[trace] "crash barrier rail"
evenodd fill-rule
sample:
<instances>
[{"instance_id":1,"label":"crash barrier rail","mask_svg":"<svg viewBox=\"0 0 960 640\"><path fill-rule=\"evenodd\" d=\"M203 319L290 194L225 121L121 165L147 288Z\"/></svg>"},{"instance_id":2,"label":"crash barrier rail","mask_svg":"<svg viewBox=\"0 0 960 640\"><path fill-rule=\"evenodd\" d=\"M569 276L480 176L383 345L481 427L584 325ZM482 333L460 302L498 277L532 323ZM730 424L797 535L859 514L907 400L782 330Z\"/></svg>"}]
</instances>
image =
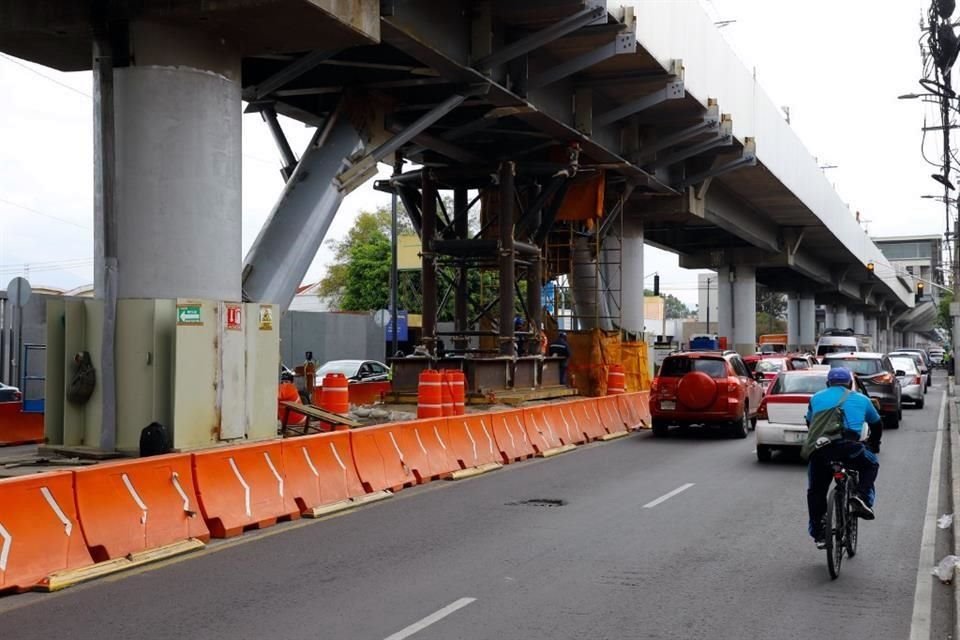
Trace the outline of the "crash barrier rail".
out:
<instances>
[{"instance_id":1,"label":"crash barrier rail","mask_svg":"<svg viewBox=\"0 0 960 640\"><path fill-rule=\"evenodd\" d=\"M21 478L0 479L0 591L51 590L169 556L201 548L211 537L223 538L304 516L316 517L388 497L404 488L444 478L462 478L535 456L545 457L568 451L585 442L606 439L649 422L648 395L643 392L538 405L518 409L422 419L257 443L234 445L195 452L111 462L75 470L50 472Z\"/></svg>"}]
</instances>

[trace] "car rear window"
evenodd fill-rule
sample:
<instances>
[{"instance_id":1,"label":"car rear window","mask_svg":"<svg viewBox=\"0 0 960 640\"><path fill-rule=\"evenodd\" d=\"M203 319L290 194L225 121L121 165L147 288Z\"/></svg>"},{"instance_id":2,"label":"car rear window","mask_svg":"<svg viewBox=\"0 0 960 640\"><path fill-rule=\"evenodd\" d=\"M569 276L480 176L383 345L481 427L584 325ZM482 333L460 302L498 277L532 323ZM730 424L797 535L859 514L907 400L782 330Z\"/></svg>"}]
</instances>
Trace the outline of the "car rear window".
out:
<instances>
[{"instance_id":1,"label":"car rear window","mask_svg":"<svg viewBox=\"0 0 960 640\"><path fill-rule=\"evenodd\" d=\"M810 364L808 360L804 358L796 358L791 360L792 367L796 370L806 370L810 368Z\"/></svg>"},{"instance_id":2,"label":"car rear window","mask_svg":"<svg viewBox=\"0 0 960 640\"><path fill-rule=\"evenodd\" d=\"M802 375L781 375L774 386L769 392L771 395L784 394L813 394L825 388L827 380L826 371L823 375L806 374Z\"/></svg>"},{"instance_id":3,"label":"car rear window","mask_svg":"<svg viewBox=\"0 0 960 640\"><path fill-rule=\"evenodd\" d=\"M845 367L854 373L860 375L872 375L878 373L882 370L882 362L878 359L837 358L828 361L831 368Z\"/></svg>"},{"instance_id":4,"label":"car rear window","mask_svg":"<svg viewBox=\"0 0 960 640\"><path fill-rule=\"evenodd\" d=\"M783 359L764 359L759 361L758 361L755 367L755 371L763 373L784 371L786 368L786 361Z\"/></svg>"},{"instance_id":5,"label":"car rear window","mask_svg":"<svg viewBox=\"0 0 960 640\"><path fill-rule=\"evenodd\" d=\"M851 345L831 344L825 344L819 346L817 350L817 355L822 356L833 353L843 353L855 351L855 347Z\"/></svg>"},{"instance_id":6,"label":"car rear window","mask_svg":"<svg viewBox=\"0 0 960 640\"><path fill-rule=\"evenodd\" d=\"M694 371L702 372L714 378L723 378L727 376L726 364L725 360L718 358L704 358L702 357L694 358L673 357L675 358L667 358L662 365L659 375L665 377L681 377L687 373Z\"/></svg>"},{"instance_id":7,"label":"car rear window","mask_svg":"<svg viewBox=\"0 0 960 640\"><path fill-rule=\"evenodd\" d=\"M901 370L907 373L918 373L919 370L915 361L911 358L906 356L898 357L891 356L890 360L895 370Z\"/></svg>"}]
</instances>

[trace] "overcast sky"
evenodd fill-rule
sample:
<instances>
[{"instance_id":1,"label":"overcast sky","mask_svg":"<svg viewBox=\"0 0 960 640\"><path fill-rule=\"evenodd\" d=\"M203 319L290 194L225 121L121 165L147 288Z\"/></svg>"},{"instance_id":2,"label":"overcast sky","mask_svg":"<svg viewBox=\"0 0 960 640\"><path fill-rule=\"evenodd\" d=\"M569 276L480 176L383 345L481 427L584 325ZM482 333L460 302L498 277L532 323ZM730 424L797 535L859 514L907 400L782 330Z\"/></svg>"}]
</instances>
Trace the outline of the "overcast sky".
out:
<instances>
[{"instance_id":1,"label":"overcast sky","mask_svg":"<svg viewBox=\"0 0 960 640\"><path fill-rule=\"evenodd\" d=\"M809 0L800 4L766 0L672 0L680 2L700 1L715 20L736 20L721 31L748 67L756 67L758 80L776 104L789 106L792 125L813 155L834 168L825 171L851 209L861 211L872 235L935 234L944 232L943 206L919 196L940 193L929 175L936 170L921 158L921 128L925 114L932 124L939 124L935 110L916 101L898 101L897 95L920 91L919 20L929 1L907 0L879 3L862 0ZM0 86L6 88L0 106L0 288L29 265L29 279L36 284L68 288L92 282L92 129L91 76L88 72L66 74L4 56L0 58ZM278 155L265 125L253 114L243 120L243 252L249 248L281 189ZM690 304L696 304L696 273L679 269L676 256L647 247L645 272L660 271L663 289ZM348 197L327 237L342 237L359 211L389 202L389 197L373 190L370 182ZM283 122L295 149L302 149L311 134L301 124ZM322 248L305 281L318 280L331 253ZM935 136L927 141L927 156L936 160L941 152Z\"/></svg>"}]
</instances>

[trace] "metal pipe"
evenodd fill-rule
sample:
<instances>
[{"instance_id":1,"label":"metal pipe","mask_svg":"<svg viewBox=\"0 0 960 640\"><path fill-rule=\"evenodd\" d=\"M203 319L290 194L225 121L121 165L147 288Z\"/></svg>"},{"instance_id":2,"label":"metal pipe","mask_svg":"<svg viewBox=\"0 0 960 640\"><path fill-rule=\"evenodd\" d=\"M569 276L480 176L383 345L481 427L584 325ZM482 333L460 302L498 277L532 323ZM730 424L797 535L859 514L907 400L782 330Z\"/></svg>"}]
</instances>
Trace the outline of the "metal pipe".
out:
<instances>
[{"instance_id":1,"label":"metal pipe","mask_svg":"<svg viewBox=\"0 0 960 640\"><path fill-rule=\"evenodd\" d=\"M423 171L422 176L422 219L421 252L422 266L421 270L422 308L422 343L431 356L435 355L437 311L437 274L433 242L436 231L437 215L437 183L431 171Z\"/></svg>"},{"instance_id":2,"label":"metal pipe","mask_svg":"<svg viewBox=\"0 0 960 640\"><path fill-rule=\"evenodd\" d=\"M398 197L395 189L391 196L391 311L391 332L392 342L390 356L395 356L398 351L398 299L399 295L398 270ZM402 160L398 157L394 172L398 174L402 166Z\"/></svg>"},{"instance_id":3,"label":"metal pipe","mask_svg":"<svg viewBox=\"0 0 960 640\"><path fill-rule=\"evenodd\" d=\"M527 355L536 355L540 353L540 341L542 309L541 291L542 285L542 260L539 255L532 260L527 271L527 307L530 323L530 340Z\"/></svg>"},{"instance_id":4,"label":"metal pipe","mask_svg":"<svg viewBox=\"0 0 960 640\"><path fill-rule=\"evenodd\" d=\"M501 162L498 172L499 182L499 202L498 221L500 245L499 254L499 274L500 312L499 317L500 355L515 356L515 339L513 319L515 274L514 269L514 240L513 233L515 202L515 191L514 187L515 165L510 161Z\"/></svg>"},{"instance_id":5,"label":"metal pipe","mask_svg":"<svg viewBox=\"0 0 960 640\"><path fill-rule=\"evenodd\" d=\"M461 264L457 270L457 293L455 301L455 330L462 332L467 330L469 289L468 284L468 271L465 265ZM455 237L459 240L466 240L468 236L468 195L466 187L457 187L454 191L454 227ZM465 350L469 342L466 338L454 339L454 349Z\"/></svg>"}]
</instances>

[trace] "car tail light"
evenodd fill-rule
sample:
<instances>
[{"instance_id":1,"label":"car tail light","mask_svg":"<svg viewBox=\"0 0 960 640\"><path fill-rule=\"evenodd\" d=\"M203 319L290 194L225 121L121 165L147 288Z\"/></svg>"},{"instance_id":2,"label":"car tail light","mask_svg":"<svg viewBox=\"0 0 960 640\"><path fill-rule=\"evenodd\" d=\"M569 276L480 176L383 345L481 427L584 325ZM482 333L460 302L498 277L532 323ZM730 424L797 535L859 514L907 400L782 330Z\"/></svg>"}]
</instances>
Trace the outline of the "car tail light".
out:
<instances>
[{"instance_id":1,"label":"car tail light","mask_svg":"<svg viewBox=\"0 0 960 640\"><path fill-rule=\"evenodd\" d=\"M19 401L22 399L22 395L20 391L14 391L13 396L15 401Z\"/></svg>"},{"instance_id":2,"label":"car tail light","mask_svg":"<svg viewBox=\"0 0 960 640\"><path fill-rule=\"evenodd\" d=\"M920 385L922 382L921 377L919 376L915 376L914 380L914 384L916 385Z\"/></svg>"},{"instance_id":3,"label":"car tail light","mask_svg":"<svg viewBox=\"0 0 960 640\"><path fill-rule=\"evenodd\" d=\"M767 400L765 397L761 402L758 408L757 415L758 420L768 420L767 405Z\"/></svg>"},{"instance_id":4,"label":"car tail light","mask_svg":"<svg viewBox=\"0 0 960 640\"><path fill-rule=\"evenodd\" d=\"M651 393L655 393L658 392L660 385L660 379L658 378L654 378L651 385Z\"/></svg>"},{"instance_id":5,"label":"car tail light","mask_svg":"<svg viewBox=\"0 0 960 640\"><path fill-rule=\"evenodd\" d=\"M874 383L883 384L891 384L894 380L894 375L888 372L884 372L871 379Z\"/></svg>"},{"instance_id":6,"label":"car tail light","mask_svg":"<svg viewBox=\"0 0 960 640\"><path fill-rule=\"evenodd\" d=\"M728 378L727 387L727 393L734 393L738 390L740 383L739 378L733 377Z\"/></svg>"}]
</instances>

